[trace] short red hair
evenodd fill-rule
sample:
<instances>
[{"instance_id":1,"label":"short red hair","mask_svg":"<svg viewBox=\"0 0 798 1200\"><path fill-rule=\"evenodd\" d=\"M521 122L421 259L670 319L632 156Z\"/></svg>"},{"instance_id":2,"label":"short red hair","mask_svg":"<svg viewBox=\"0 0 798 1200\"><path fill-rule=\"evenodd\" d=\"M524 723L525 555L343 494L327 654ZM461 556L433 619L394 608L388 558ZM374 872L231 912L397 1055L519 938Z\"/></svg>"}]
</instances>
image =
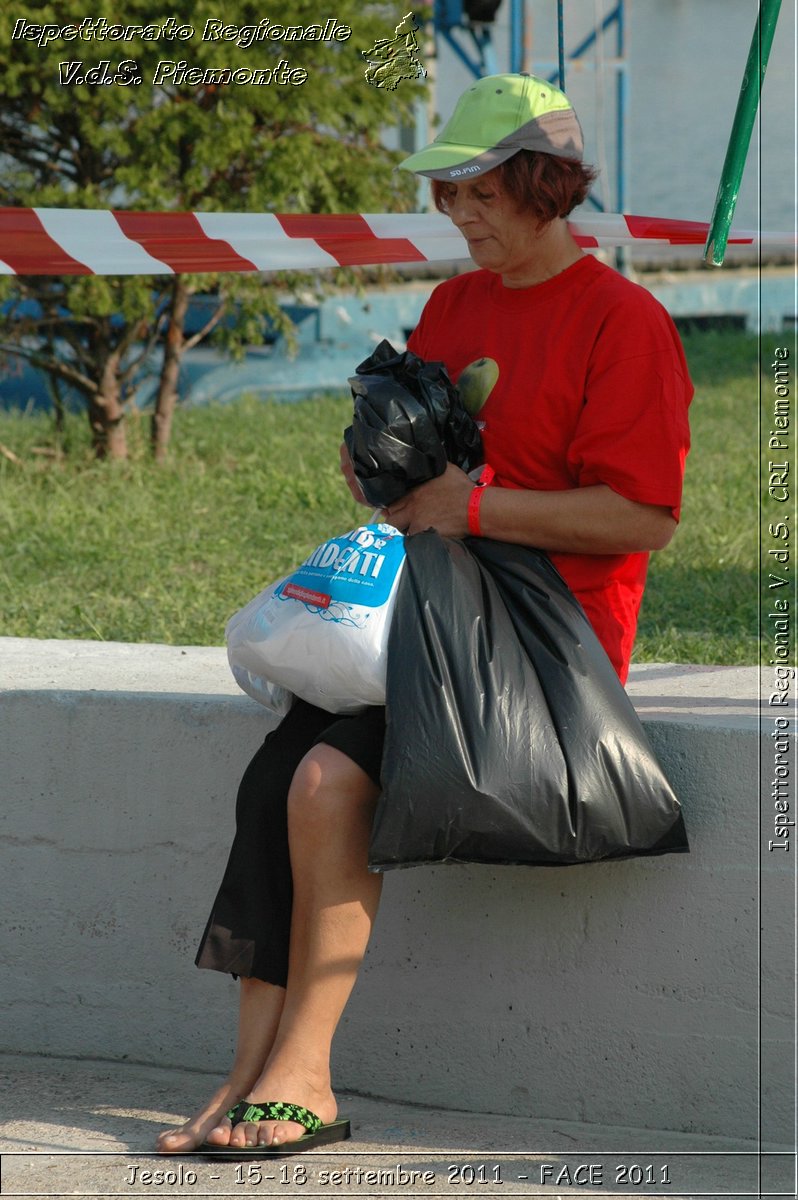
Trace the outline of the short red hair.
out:
<instances>
[{"instance_id":1,"label":"short red hair","mask_svg":"<svg viewBox=\"0 0 798 1200\"><path fill-rule=\"evenodd\" d=\"M488 173L496 178L502 191L513 199L519 211L532 213L539 221L547 223L559 217L565 217L586 199L590 187L598 175L594 169L578 160L560 157L540 152L521 150ZM452 185L444 181L432 180L432 194L436 209L447 214L447 191Z\"/></svg>"}]
</instances>

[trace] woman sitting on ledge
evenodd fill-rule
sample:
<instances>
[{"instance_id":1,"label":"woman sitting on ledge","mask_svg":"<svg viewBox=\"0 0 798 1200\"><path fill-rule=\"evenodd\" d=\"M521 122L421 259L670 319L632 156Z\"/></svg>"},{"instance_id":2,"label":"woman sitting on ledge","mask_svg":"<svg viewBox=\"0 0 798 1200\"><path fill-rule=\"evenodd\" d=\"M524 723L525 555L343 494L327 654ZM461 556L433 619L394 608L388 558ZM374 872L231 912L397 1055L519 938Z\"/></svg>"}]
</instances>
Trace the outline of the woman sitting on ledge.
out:
<instances>
[{"instance_id":1,"label":"woman sitting on ledge","mask_svg":"<svg viewBox=\"0 0 798 1200\"><path fill-rule=\"evenodd\" d=\"M435 288L408 346L423 359L443 361L481 427L486 457L497 475L475 502L473 482L454 465L389 508L386 519L409 535L433 527L444 537L480 536L544 550L575 593L622 681L626 678L650 551L667 545L677 525L688 434L687 413L692 391L681 346L669 316L648 292L581 251L565 218L585 198L594 173L582 163L582 131L568 99L551 85L526 74L483 77L466 91L437 140L401 165L432 179L435 201L463 234L478 270L457 276ZM277 730L269 734L244 775L236 809L237 830L227 869L198 953L197 964L241 977L237 1051L228 1077L191 1120L157 1139L162 1153L252 1148L252 1154L284 1153L348 1136L347 1123L339 1123L330 1074L331 1043L363 958L379 902L382 878L366 868L369 837L380 784L384 708L341 719L298 700ZM355 495L361 495L346 454L343 472Z\"/></svg>"}]
</instances>

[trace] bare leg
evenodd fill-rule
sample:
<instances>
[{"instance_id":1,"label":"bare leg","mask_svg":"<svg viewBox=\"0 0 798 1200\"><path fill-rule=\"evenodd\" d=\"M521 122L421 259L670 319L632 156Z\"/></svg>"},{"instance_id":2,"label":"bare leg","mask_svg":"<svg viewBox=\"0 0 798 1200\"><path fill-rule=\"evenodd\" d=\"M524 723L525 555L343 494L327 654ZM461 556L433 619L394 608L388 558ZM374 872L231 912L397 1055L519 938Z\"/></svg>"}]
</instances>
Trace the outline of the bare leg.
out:
<instances>
[{"instance_id":1,"label":"bare leg","mask_svg":"<svg viewBox=\"0 0 798 1200\"><path fill-rule=\"evenodd\" d=\"M285 989L256 979L241 978L240 982L238 1039L235 1058L228 1076L206 1104L179 1128L163 1131L157 1139L156 1146L160 1153L177 1153L192 1150L204 1142L209 1131L217 1125L220 1117L244 1097L259 1077L273 1044L285 998Z\"/></svg>"},{"instance_id":2,"label":"bare leg","mask_svg":"<svg viewBox=\"0 0 798 1200\"><path fill-rule=\"evenodd\" d=\"M289 971L285 999L274 1043L263 1070L245 1097L254 1101L279 1100L303 1105L327 1122L334 1120L338 1112L330 1081L330 1055L332 1039L362 962L379 902L382 878L367 871L367 850L378 789L369 776L348 757L330 746L319 744L308 753L294 775L288 799L288 824L294 892ZM306 1132L293 1122L241 1123L232 1130L226 1117L207 1136L210 1143L236 1146L290 1142Z\"/></svg>"}]
</instances>

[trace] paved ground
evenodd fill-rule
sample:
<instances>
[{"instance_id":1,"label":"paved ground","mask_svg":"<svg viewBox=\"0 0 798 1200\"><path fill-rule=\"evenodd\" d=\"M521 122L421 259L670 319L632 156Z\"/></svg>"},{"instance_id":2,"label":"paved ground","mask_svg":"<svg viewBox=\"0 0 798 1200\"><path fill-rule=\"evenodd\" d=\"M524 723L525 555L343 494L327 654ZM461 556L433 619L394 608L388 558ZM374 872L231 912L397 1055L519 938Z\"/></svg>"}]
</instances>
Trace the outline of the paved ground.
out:
<instances>
[{"instance_id":1,"label":"paved ground","mask_svg":"<svg viewBox=\"0 0 798 1200\"><path fill-rule=\"evenodd\" d=\"M571 1197L575 1195L698 1197L795 1195L795 1159L790 1154L757 1154L756 1144L678 1134L424 1109L360 1096L341 1095L341 1112L352 1119L353 1140L328 1150L254 1163L215 1162L192 1156L163 1159L151 1153L156 1132L180 1120L209 1093L216 1079L202 1074L132 1064L0 1055L0 1146L3 1196L239 1196L368 1197L445 1195L451 1198L513 1196Z\"/></svg>"}]
</instances>

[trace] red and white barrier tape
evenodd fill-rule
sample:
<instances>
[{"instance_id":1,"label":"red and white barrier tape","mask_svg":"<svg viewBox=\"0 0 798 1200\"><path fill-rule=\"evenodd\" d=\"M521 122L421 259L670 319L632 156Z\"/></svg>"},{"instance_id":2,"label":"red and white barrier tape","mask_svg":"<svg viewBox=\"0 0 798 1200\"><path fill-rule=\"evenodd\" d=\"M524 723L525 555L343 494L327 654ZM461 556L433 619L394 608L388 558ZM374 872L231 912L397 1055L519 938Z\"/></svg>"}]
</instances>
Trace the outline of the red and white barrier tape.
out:
<instances>
[{"instance_id":1,"label":"red and white barrier tape","mask_svg":"<svg viewBox=\"0 0 798 1200\"><path fill-rule=\"evenodd\" d=\"M0 208L0 274L35 275L149 275L179 273L277 271L399 263L415 263L468 258L466 242L447 218L439 214L367 214L305 215L202 213L164 213L66 209ZM570 222L577 242L587 249L638 244L703 247L708 231L707 223L617 214L592 214ZM766 245L794 247L796 238L793 234L732 231L728 245Z\"/></svg>"}]
</instances>

